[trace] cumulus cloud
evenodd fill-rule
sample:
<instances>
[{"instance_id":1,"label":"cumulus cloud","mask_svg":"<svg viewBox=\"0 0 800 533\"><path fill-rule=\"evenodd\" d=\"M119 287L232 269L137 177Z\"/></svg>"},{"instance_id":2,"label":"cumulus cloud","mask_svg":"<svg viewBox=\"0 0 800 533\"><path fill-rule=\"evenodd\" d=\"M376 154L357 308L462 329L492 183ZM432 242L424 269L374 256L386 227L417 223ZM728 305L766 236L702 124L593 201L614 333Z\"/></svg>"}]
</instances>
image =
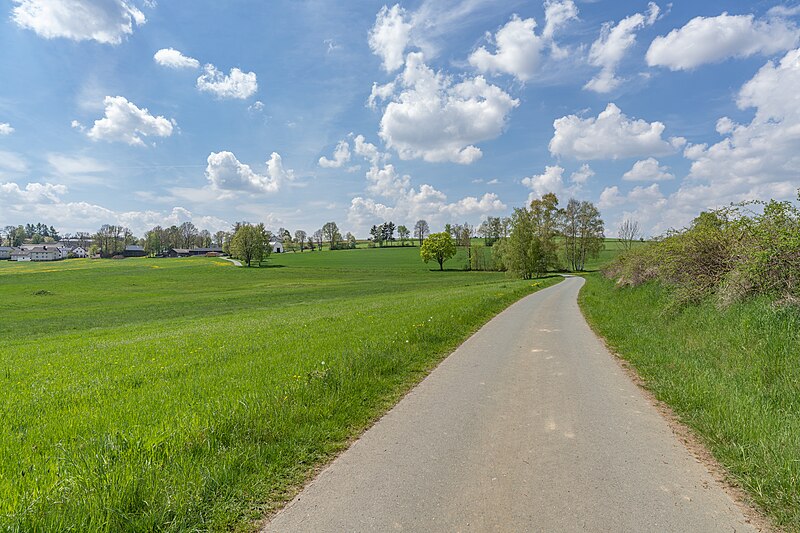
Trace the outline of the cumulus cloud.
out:
<instances>
[{"instance_id":1,"label":"cumulus cloud","mask_svg":"<svg viewBox=\"0 0 800 533\"><path fill-rule=\"evenodd\" d=\"M343 140L338 143L333 154L333 159L329 159L325 157L320 157L318 163L320 167L327 168L340 168L348 162L350 161L351 155L349 144L347 141Z\"/></svg>"},{"instance_id":2,"label":"cumulus cloud","mask_svg":"<svg viewBox=\"0 0 800 533\"><path fill-rule=\"evenodd\" d=\"M554 135L549 144L550 152L554 155L566 155L582 160L607 159L670 154L674 152L677 145L681 145L685 140L681 138L674 138L669 142L661 138L666 126L658 121L650 123L640 119L629 119L614 103L609 103L605 110L597 116L584 119L572 114L554 120Z\"/></svg>"},{"instance_id":3,"label":"cumulus cloud","mask_svg":"<svg viewBox=\"0 0 800 533\"><path fill-rule=\"evenodd\" d=\"M798 186L797 170L800 166L800 139L797 134L800 129L800 110L796 92L786 89L800 86L800 49L790 50L779 62L767 62L739 91L736 103L741 110L755 109L754 118L748 124L739 124L725 116L717 122L717 129L724 139L712 145L689 145L683 153L692 163L689 176L692 180L686 186L708 186L713 192L713 196L726 203L755 197L792 198Z\"/></svg>"},{"instance_id":4,"label":"cumulus cloud","mask_svg":"<svg viewBox=\"0 0 800 533\"><path fill-rule=\"evenodd\" d=\"M548 44L557 56L563 55L563 51L559 49L553 40L554 33L570 20L577 18L578 12L577 8L572 0L550 1L545 3L545 11L546 25L540 36L535 31L537 24L534 18L521 19L517 14L512 15L511 20L498 30L494 36L488 35L489 42L494 44L495 51L491 52L482 46L469 55L469 63L481 72L509 74L521 81L531 80L539 67L542 51Z\"/></svg>"},{"instance_id":5,"label":"cumulus cloud","mask_svg":"<svg viewBox=\"0 0 800 533\"><path fill-rule=\"evenodd\" d=\"M473 52L469 58L469 63L481 72L510 74L523 82L532 78L535 73L539 63L543 39L535 33L536 23L534 18L521 19L515 14L508 23L497 31L494 40L496 51L492 53L482 46Z\"/></svg>"},{"instance_id":6,"label":"cumulus cloud","mask_svg":"<svg viewBox=\"0 0 800 533\"><path fill-rule=\"evenodd\" d=\"M93 126L87 131L87 136L95 141L102 140L110 142L119 141L132 145L145 146L142 137L154 136L159 137L168 137L173 134L174 120L169 120L162 116L152 116L146 108L140 108L122 96L106 96L104 100L105 112L104 117L95 121Z\"/></svg>"},{"instance_id":7,"label":"cumulus cloud","mask_svg":"<svg viewBox=\"0 0 800 533\"><path fill-rule=\"evenodd\" d=\"M12 0L16 5L12 11L12 20L20 27L32 30L40 36L48 39L57 38L67 38L77 41L92 40L106 44L119 44L128 35L132 34L134 25L143 25L146 21L146 17L131 1L123 0Z\"/></svg>"},{"instance_id":8,"label":"cumulus cloud","mask_svg":"<svg viewBox=\"0 0 800 533\"><path fill-rule=\"evenodd\" d=\"M390 8L385 5L377 14L375 23L369 33L368 43L373 53L382 59L382 65L385 71L392 72L402 67L404 62L405 50L409 43L412 25L405 9L396 4Z\"/></svg>"},{"instance_id":9,"label":"cumulus cloud","mask_svg":"<svg viewBox=\"0 0 800 533\"><path fill-rule=\"evenodd\" d=\"M258 91L257 77L254 72L244 72L237 68L232 68L227 76L212 64L206 64L204 67L204 73L197 78L197 88L201 91L210 93L221 99L247 99Z\"/></svg>"},{"instance_id":10,"label":"cumulus cloud","mask_svg":"<svg viewBox=\"0 0 800 533\"><path fill-rule=\"evenodd\" d=\"M601 67L601 71L583 87L599 93L607 93L618 87L623 81L616 76L617 67L627 52L636 42L636 32L642 28L654 24L661 10L655 3L649 2L647 14L637 13L621 20L617 24L607 23L602 26L600 36L592 45L589 52L589 63L597 67Z\"/></svg>"},{"instance_id":11,"label":"cumulus cloud","mask_svg":"<svg viewBox=\"0 0 800 533\"><path fill-rule=\"evenodd\" d=\"M553 193L559 196L573 196L577 194L581 191L583 185L595 174L588 164L584 164L576 171L572 173L569 179L570 185L566 184L564 178L565 169L559 165L546 166L545 171L541 174L524 178L521 180L522 184L531 190L528 199L528 203L548 193Z\"/></svg>"},{"instance_id":12,"label":"cumulus cloud","mask_svg":"<svg viewBox=\"0 0 800 533\"><path fill-rule=\"evenodd\" d=\"M793 22L777 17L756 20L753 15L730 15L724 13L715 17L695 17L680 29L675 29L665 36L656 37L652 42L646 54L647 65L667 67L671 70L689 70L705 64L720 62L730 58L744 58L759 54L767 55L788 50L796 46L800 37L797 26Z\"/></svg>"},{"instance_id":13,"label":"cumulus cloud","mask_svg":"<svg viewBox=\"0 0 800 533\"><path fill-rule=\"evenodd\" d=\"M394 198L402 196L409 187L411 178L407 175L399 175L392 164L388 164L380 168L374 165L367 171L366 176L368 184L367 189L370 193L385 197Z\"/></svg>"},{"instance_id":14,"label":"cumulus cloud","mask_svg":"<svg viewBox=\"0 0 800 533\"><path fill-rule=\"evenodd\" d=\"M623 174L622 179L626 181L661 181L675 179L674 175L668 172L669 167L661 166L657 160L653 157L637 161L630 170Z\"/></svg>"},{"instance_id":15,"label":"cumulus cloud","mask_svg":"<svg viewBox=\"0 0 800 533\"><path fill-rule=\"evenodd\" d=\"M418 188L409 188L390 205L378 202L373 199L359 196L352 199L348 214L348 222L363 228L386 220L409 221L424 219L433 225L469 217L477 217L493 214L498 214L506 210L507 206L493 193L486 193L479 197L470 196L449 203L445 194L430 185L424 184Z\"/></svg>"},{"instance_id":16,"label":"cumulus cloud","mask_svg":"<svg viewBox=\"0 0 800 533\"><path fill-rule=\"evenodd\" d=\"M8 123L0 123L0 135L9 135L15 131L15 129Z\"/></svg>"},{"instance_id":17,"label":"cumulus cloud","mask_svg":"<svg viewBox=\"0 0 800 533\"><path fill-rule=\"evenodd\" d=\"M27 204L38 203L44 201L56 202L60 201L60 197L67 193L67 189L64 185L48 183L41 183L37 182L27 183L24 188L13 182L0 183L0 197L4 206L10 203Z\"/></svg>"},{"instance_id":18,"label":"cumulus cloud","mask_svg":"<svg viewBox=\"0 0 800 533\"><path fill-rule=\"evenodd\" d=\"M194 69L199 68L200 64L198 60L184 55L179 51L172 48L158 50L154 55L154 59L159 65L170 68L177 69L189 68Z\"/></svg>"},{"instance_id":19,"label":"cumulus cloud","mask_svg":"<svg viewBox=\"0 0 800 533\"><path fill-rule=\"evenodd\" d=\"M354 139L354 150L355 154L366 159L374 166L387 159L388 155L378 150L377 146L366 141L364 135L357 135Z\"/></svg>"},{"instance_id":20,"label":"cumulus cloud","mask_svg":"<svg viewBox=\"0 0 800 533\"><path fill-rule=\"evenodd\" d=\"M250 166L239 161L232 152L225 151L220 152L212 152L207 159L206 176L210 184L214 189L232 191L244 191L269 194L278 192L284 185L294 180L294 174L292 170L284 169L281 156L274 151L266 164L268 172L264 175L254 172Z\"/></svg>"},{"instance_id":21,"label":"cumulus cloud","mask_svg":"<svg viewBox=\"0 0 800 533\"><path fill-rule=\"evenodd\" d=\"M380 124L380 135L387 147L395 149L402 159L421 158L430 162L450 161L468 165L482 156L481 150L474 143L494 138L501 134L509 113L519 102L497 87L488 83L482 76L464 79L459 83L427 66L421 53L409 53L404 72L397 80L400 90L386 106Z\"/></svg>"}]
</instances>

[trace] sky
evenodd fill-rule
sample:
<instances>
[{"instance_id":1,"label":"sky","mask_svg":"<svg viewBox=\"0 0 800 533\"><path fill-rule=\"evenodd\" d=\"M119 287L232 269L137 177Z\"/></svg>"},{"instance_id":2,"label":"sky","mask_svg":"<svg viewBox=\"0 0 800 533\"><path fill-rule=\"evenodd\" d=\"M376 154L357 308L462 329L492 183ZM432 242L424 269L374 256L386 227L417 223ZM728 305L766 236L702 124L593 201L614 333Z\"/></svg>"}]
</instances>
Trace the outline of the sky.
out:
<instances>
[{"instance_id":1,"label":"sky","mask_svg":"<svg viewBox=\"0 0 800 533\"><path fill-rule=\"evenodd\" d=\"M544 193L555 192L563 205L572 197L597 204L612 238L624 219L637 220L647 237L685 226L703 210L751 199L795 200L800 179L800 2L760 1L610 1L424 0L397 3L308 0L241 1L65 0L0 0L0 226L42 222L66 232L95 231L103 224L122 224L140 235L154 226L192 222L200 229L225 230L238 220L313 232L329 220L363 238L371 225L390 220L410 227L424 218L435 232L448 223L477 223L489 216L506 216Z\"/></svg>"}]
</instances>

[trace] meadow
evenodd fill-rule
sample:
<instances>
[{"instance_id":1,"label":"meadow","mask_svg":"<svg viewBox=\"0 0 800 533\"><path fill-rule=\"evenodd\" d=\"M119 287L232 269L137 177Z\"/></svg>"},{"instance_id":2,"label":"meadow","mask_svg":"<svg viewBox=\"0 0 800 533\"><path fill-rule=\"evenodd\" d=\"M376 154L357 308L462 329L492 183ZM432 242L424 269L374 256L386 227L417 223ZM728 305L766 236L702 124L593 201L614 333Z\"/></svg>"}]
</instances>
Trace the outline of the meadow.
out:
<instances>
[{"instance_id":1,"label":"meadow","mask_svg":"<svg viewBox=\"0 0 800 533\"><path fill-rule=\"evenodd\" d=\"M751 298L722 309L711 299L674 310L668 287L652 281L638 287L615 288L614 281L595 273L589 275L580 296L582 310L592 326L622 358L630 362L656 397L670 406L681 421L689 426L727 471L732 481L747 491L753 501L780 527L788 531L800 531L800 310L795 306L777 305L767 297Z\"/></svg>"},{"instance_id":2,"label":"meadow","mask_svg":"<svg viewBox=\"0 0 800 533\"><path fill-rule=\"evenodd\" d=\"M435 271L420 261L417 247L272 255L266 268L239 268L217 258L94 260L69 260L56 263L0 263L0 503L0 531L164 531L252 529L254 521L284 501L311 475L404 394L457 345L499 311L520 297L559 281L555 278L524 282L496 272ZM462 254L444 266L459 269L466 260Z\"/></svg>"}]
</instances>

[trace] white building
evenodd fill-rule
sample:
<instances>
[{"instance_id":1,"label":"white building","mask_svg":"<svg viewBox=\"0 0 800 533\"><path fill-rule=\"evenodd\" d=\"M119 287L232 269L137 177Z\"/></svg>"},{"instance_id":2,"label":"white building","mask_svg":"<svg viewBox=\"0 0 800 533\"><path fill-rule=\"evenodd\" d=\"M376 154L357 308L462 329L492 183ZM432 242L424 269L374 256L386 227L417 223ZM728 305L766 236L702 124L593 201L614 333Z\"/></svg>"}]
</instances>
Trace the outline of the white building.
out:
<instances>
[{"instance_id":1,"label":"white building","mask_svg":"<svg viewBox=\"0 0 800 533\"><path fill-rule=\"evenodd\" d=\"M29 250L31 261L53 261L62 259L66 256L62 254L62 249L57 247L44 245L35 247Z\"/></svg>"},{"instance_id":2,"label":"white building","mask_svg":"<svg viewBox=\"0 0 800 533\"><path fill-rule=\"evenodd\" d=\"M12 247L0 246L0 260L9 259L10 259L12 252L16 249Z\"/></svg>"},{"instance_id":3,"label":"white building","mask_svg":"<svg viewBox=\"0 0 800 533\"><path fill-rule=\"evenodd\" d=\"M281 241L277 240L273 240L268 244L270 244L274 253L283 253L284 251L283 243Z\"/></svg>"},{"instance_id":4,"label":"white building","mask_svg":"<svg viewBox=\"0 0 800 533\"><path fill-rule=\"evenodd\" d=\"M78 247L73 248L70 253L74 256L72 257L81 258L87 258L89 255L87 250L80 246L76 246Z\"/></svg>"}]
</instances>

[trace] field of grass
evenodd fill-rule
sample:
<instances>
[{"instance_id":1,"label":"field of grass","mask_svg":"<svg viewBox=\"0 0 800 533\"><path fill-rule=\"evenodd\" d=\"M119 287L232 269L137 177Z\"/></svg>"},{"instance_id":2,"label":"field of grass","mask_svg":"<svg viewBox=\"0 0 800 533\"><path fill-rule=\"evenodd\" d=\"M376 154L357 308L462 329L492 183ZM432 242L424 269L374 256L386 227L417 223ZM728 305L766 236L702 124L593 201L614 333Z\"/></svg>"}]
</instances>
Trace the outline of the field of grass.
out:
<instances>
[{"instance_id":1,"label":"field of grass","mask_svg":"<svg viewBox=\"0 0 800 533\"><path fill-rule=\"evenodd\" d=\"M272 255L268 268L238 268L214 258L97 260L71 260L55 263L0 263L0 529L4 531L170 531L242 529L274 506L393 403L444 356L493 315L522 296L558 281L554 279L523 282L495 272L436 272L419 260L419 248L396 248Z\"/></svg>"},{"instance_id":2,"label":"field of grass","mask_svg":"<svg viewBox=\"0 0 800 533\"><path fill-rule=\"evenodd\" d=\"M766 300L752 300L721 310L709 303L688 307L678 313L664 313L668 300L665 289L654 283L635 288L615 289L613 282L591 273L580 295L581 306L590 323L622 357L632 364L658 398L671 406L682 421L695 430L711 452L776 523L789 531L800 531L800 309L776 307Z\"/></svg>"}]
</instances>

